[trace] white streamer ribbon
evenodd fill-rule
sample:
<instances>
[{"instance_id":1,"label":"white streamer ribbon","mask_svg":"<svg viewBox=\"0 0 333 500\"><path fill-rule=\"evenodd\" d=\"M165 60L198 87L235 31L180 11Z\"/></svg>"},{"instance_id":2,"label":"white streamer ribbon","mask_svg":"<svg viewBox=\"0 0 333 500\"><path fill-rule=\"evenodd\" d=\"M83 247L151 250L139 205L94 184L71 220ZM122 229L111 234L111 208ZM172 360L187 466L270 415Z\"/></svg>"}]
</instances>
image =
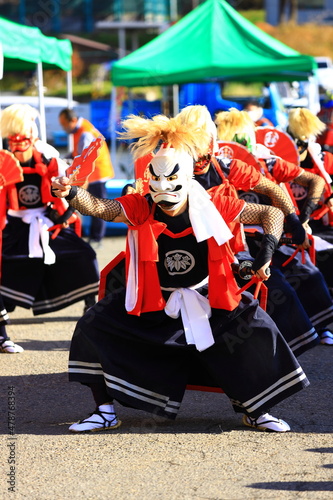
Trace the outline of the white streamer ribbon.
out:
<instances>
[{"instance_id":1,"label":"white streamer ribbon","mask_svg":"<svg viewBox=\"0 0 333 500\"><path fill-rule=\"evenodd\" d=\"M321 153L321 148L319 144L311 141L309 141L308 146L308 150L313 160L318 167L323 177L328 184L332 184L332 179L326 170L323 162L320 155Z\"/></svg>"},{"instance_id":2,"label":"white streamer ribbon","mask_svg":"<svg viewBox=\"0 0 333 500\"><path fill-rule=\"evenodd\" d=\"M44 263L48 265L54 264L56 260L55 254L49 245L50 234L47 229L53 225L52 221L45 216L45 207L41 207L39 208L16 211L12 209L8 210L8 215L15 217L21 218L23 222L30 225L29 232L29 258L44 258Z\"/></svg>"},{"instance_id":3,"label":"white streamer ribbon","mask_svg":"<svg viewBox=\"0 0 333 500\"><path fill-rule=\"evenodd\" d=\"M192 180L189 192L189 215L192 227L197 241L200 242L208 239L213 236L218 245L222 245L232 238L234 237L222 216L213 203L210 196L204 188L196 180Z\"/></svg>"},{"instance_id":4,"label":"white streamer ribbon","mask_svg":"<svg viewBox=\"0 0 333 500\"><path fill-rule=\"evenodd\" d=\"M130 254L129 267L126 288L125 305L126 311L132 311L136 305L138 293L138 238L137 231L129 230L127 235L129 251Z\"/></svg>"}]
</instances>

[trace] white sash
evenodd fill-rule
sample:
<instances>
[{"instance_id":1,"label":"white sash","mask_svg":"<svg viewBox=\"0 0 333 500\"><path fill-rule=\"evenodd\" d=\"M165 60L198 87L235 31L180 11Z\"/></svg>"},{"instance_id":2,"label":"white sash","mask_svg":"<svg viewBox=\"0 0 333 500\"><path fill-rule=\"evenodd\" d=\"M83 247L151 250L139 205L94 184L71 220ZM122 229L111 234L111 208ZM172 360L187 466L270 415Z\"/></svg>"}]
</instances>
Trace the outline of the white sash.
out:
<instances>
[{"instance_id":1,"label":"white sash","mask_svg":"<svg viewBox=\"0 0 333 500\"><path fill-rule=\"evenodd\" d=\"M50 265L55 263L56 257L49 245L49 240L50 234L47 229L53 225L52 221L45 216L45 207L23 210L17 210L8 209L8 215L15 217L21 218L23 222L30 225L29 232L29 258L44 258L44 264Z\"/></svg>"},{"instance_id":2,"label":"white sash","mask_svg":"<svg viewBox=\"0 0 333 500\"><path fill-rule=\"evenodd\" d=\"M209 321L211 314L211 308L208 299L194 290L203 284L199 284L194 287L186 288L179 288L173 291L170 296L164 309L166 314L173 318L178 318L180 313L182 320L187 344L194 344L200 352L210 347L215 343Z\"/></svg>"}]
</instances>

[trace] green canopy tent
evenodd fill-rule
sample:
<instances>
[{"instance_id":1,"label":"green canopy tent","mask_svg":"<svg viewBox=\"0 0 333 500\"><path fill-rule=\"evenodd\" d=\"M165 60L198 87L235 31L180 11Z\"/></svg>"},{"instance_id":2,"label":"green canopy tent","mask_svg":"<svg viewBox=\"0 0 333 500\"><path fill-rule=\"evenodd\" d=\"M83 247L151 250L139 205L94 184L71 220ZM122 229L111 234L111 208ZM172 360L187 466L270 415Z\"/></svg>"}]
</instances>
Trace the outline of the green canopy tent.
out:
<instances>
[{"instance_id":1,"label":"green canopy tent","mask_svg":"<svg viewBox=\"0 0 333 500\"><path fill-rule=\"evenodd\" d=\"M19 70L25 70L34 69L36 64L41 61L41 32L38 28L25 26L0 18L0 41L2 41L4 61L4 71Z\"/></svg>"},{"instance_id":2,"label":"green canopy tent","mask_svg":"<svg viewBox=\"0 0 333 500\"><path fill-rule=\"evenodd\" d=\"M47 36L43 36L41 51L41 56L43 64L43 68L48 69L59 68L67 72L71 71L72 67L72 45L69 39L64 39L60 40L54 37Z\"/></svg>"},{"instance_id":3,"label":"green canopy tent","mask_svg":"<svg viewBox=\"0 0 333 500\"><path fill-rule=\"evenodd\" d=\"M2 46L1 41L0 44L0 81L3 77L3 62L4 62Z\"/></svg>"},{"instance_id":4,"label":"green canopy tent","mask_svg":"<svg viewBox=\"0 0 333 500\"><path fill-rule=\"evenodd\" d=\"M136 86L167 85L208 81L213 79L224 80L268 81L291 81L297 79L305 79L317 67L314 58L297 52L265 33L243 17L224 0L207 0L160 35L150 42L113 64L112 71L112 81L115 86Z\"/></svg>"},{"instance_id":5,"label":"green canopy tent","mask_svg":"<svg viewBox=\"0 0 333 500\"><path fill-rule=\"evenodd\" d=\"M113 64L111 74L111 79L113 84L111 114L111 129L112 151L116 150L115 112L116 106L116 86L132 87L137 86L174 86L174 114L178 109L178 84L211 81L235 80L256 81L283 81L306 80L317 66L313 57L301 54L275 39L258 28L242 16L224 0L207 0L150 42ZM117 157L112 157L115 164Z\"/></svg>"},{"instance_id":6,"label":"green canopy tent","mask_svg":"<svg viewBox=\"0 0 333 500\"><path fill-rule=\"evenodd\" d=\"M51 68L60 68L67 72L67 80L68 100L70 104L73 100L72 95L71 73L72 63L72 48L70 40L61 40L43 35L39 28L25 26L0 17L0 43L2 43L4 62L4 71L18 71L33 70L37 69L41 138L46 140L46 132L43 87L43 66L48 69Z\"/></svg>"}]
</instances>

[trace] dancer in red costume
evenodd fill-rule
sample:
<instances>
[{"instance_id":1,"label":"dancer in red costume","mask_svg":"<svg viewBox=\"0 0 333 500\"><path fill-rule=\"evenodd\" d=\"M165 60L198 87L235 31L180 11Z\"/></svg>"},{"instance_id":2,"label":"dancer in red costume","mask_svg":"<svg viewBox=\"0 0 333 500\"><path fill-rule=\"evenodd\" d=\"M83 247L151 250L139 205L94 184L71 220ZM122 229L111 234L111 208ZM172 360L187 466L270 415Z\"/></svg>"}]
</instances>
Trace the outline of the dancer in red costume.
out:
<instances>
[{"instance_id":1,"label":"dancer in red costume","mask_svg":"<svg viewBox=\"0 0 333 500\"><path fill-rule=\"evenodd\" d=\"M21 346L13 342L8 335L6 330L6 326L9 321L9 317L3 303L3 300L0 294L0 353L6 353L10 354L19 353L23 352L24 350Z\"/></svg>"},{"instance_id":2,"label":"dancer in red costume","mask_svg":"<svg viewBox=\"0 0 333 500\"><path fill-rule=\"evenodd\" d=\"M292 235L294 241L305 248L310 247L305 231L295 213L295 209L292 203L281 187L261 174L255 167L236 158L225 159L218 156L217 131L207 107L198 105L184 107L176 118L185 126L196 124L198 135L209 132L210 137L203 150L197 150L198 158L194 166L195 179L206 189L211 193L215 191L238 198L238 191L250 191L255 196L267 196L272 205L282 210L285 215L285 223L286 231ZM271 266L271 276L267 283L268 293L268 299L267 310L279 328L296 356L301 354L319 343L319 338L295 291L276 266ZM239 224L232 228L234 237L231 243L239 261L253 259L246 251L245 238L242 228ZM246 158L255 165L257 163L250 153L246 153L246 149L240 146L239 148ZM279 296L279 300L274 299Z\"/></svg>"},{"instance_id":3,"label":"dancer in red costume","mask_svg":"<svg viewBox=\"0 0 333 500\"><path fill-rule=\"evenodd\" d=\"M327 126L316 116L307 109L303 108L295 108L290 111L289 116L289 120L288 131L295 141L300 155L300 165L306 172L310 172L319 176L323 179L325 186L322 198L319 204L318 216L314 219L309 219L309 227L313 234L317 235L333 244L333 195L332 191L333 161L333 154L326 151L322 151L320 144L316 142L316 138ZM301 211L308 194L307 189L305 186L303 191L298 189L296 185L292 183L292 189L299 208Z\"/></svg>"},{"instance_id":4,"label":"dancer in red costume","mask_svg":"<svg viewBox=\"0 0 333 500\"><path fill-rule=\"evenodd\" d=\"M240 294L231 268L234 258L229 242L233 238L228 225L236 221L263 224L264 234L261 249L253 264L253 270L258 278L268 280L267 269L282 231L283 215L279 209L251 204L218 194L212 198L193 178L193 157L198 138L195 128L180 126L175 119L159 116L149 120L136 116L125 120L123 138L138 140L134 144L135 155L141 156L154 151L161 139L165 143L152 159L150 165L150 195L129 194L116 200L97 199L82 189L71 186L68 178L58 178L52 184L54 195L66 198L72 206L84 214L94 214L104 219L128 224L126 267L126 289L107 296L99 302L78 322L72 341L70 355L70 379L91 387L97 408L89 417L71 426L71 432L85 432L118 428L120 424L113 405L113 399L127 405L173 419L178 413L191 370L208 372L229 397L236 412L244 413L243 424L259 429L284 432L290 429L287 423L270 415L268 411L273 405L300 390L308 384L305 374L274 323L249 293Z\"/></svg>"},{"instance_id":5,"label":"dancer in red costume","mask_svg":"<svg viewBox=\"0 0 333 500\"><path fill-rule=\"evenodd\" d=\"M316 138L327 126L315 115L309 110L305 108L295 108L290 111L289 118L288 131L295 141L300 155L300 166L307 172L311 172L320 176L325 183L325 189L318 208L315 212L313 218L309 220L308 229L312 234L314 238L316 247L316 264L323 274L333 297L333 195L332 191L333 161L333 154L327 151L323 151ZM292 183L291 188L300 211L303 210L304 201L307 199L308 193L306 188L300 189L296 184ZM327 345L333 345L333 334L332 329L323 328L321 335L323 343Z\"/></svg>"},{"instance_id":6,"label":"dancer in red costume","mask_svg":"<svg viewBox=\"0 0 333 500\"><path fill-rule=\"evenodd\" d=\"M23 172L18 162L12 154L5 150L0 150L0 192L7 186L19 181L23 179ZM9 320L8 314L5 308L1 294L0 295L0 353L7 353L11 354L23 352L23 348L17 344L14 343L9 337L7 333L6 326ZM2 231L6 220L2 220L0 227L0 270L1 268Z\"/></svg>"},{"instance_id":7,"label":"dancer in red costume","mask_svg":"<svg viewBox=\"0 0 333 500\"><path fill-rule=\"evenodd\" d=\"M36 140L34 121L30 106L24 105L14 105L6 108L2 113L1 127L3 137L7 138L10 149L23 169L23 180L4 188L1 192L0 197L3 234L2 268L1 291L6 309L10 312L19 306L32 310L35 315L59 310L84 299L90 306L95 302L94 298L98 290L99 278L95 251L67 225L73 218L74 210L61 200L54 199L50 193L51 180L60 174L57 158L48 159L33 146ZM55 226L57 230L61 229L58 235L50 229Z\"/></svg>"},{"instance_id":8,"label":"dancer in red costume","mask_svg":"<svg viewBox=\"0 0 333 500\"><path fill-rule=\"evenodd\" d=\"M307 195L299 216L300 221L307 227L311 214L317 207L325 185L324 179L312 172L308 172L299 166L272 155L268 149L262 145L256 143L253 123L249 118L246 112L232 109L228 112L222 112L217 115L216 120L219 140L233 140L245 145L258 161L258 167L261 173L278 184L294 182L301 188L307 188ZM295 249L289 245L283 245L275 253L273 259L273 265L278 267L288 281L295 290L312 323L320 334L322 343L326 343L326 333L328 326L333 320L333 304L324 275L312 262L307 252L304 253L305 262L302 262L302 257L300 252L286 266L282 265L293 255ZM271 203L267 197L254 195L252 191L240 193L240 197L262 203ZM255 241L248 238L247 242L254 257L257 250Z\"/></svg>"}]
</instances>

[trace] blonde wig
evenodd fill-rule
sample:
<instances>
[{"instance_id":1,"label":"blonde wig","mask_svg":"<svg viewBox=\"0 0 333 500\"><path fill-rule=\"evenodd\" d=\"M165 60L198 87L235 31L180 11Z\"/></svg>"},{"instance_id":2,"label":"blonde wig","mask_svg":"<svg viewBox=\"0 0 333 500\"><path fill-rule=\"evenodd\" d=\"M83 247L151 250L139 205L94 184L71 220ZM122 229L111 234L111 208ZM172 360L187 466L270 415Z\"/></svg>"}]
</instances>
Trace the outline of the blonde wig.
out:
<instances>
[{"instance_id":1,"label":"blonde wig","mask_svg":"<svg viewBox=\"0 0 333 500\"><path fill-rule=\"evenodd\" d=\"M290 110L289 115L289 122L288 129L295 139L305 140L312 136L317 136L326 129L326 125L315 115L307 108L295 108Z\"/></svg>"},{"instance_id":2,"label":"blonde wig","mask_svg":"<svg viewBox=\"0 0 333 500\"><path fill-rule=\"evenodd\" d=\"M210 152L211 154L216 149L217 133L216 127L206 106L202 105L190 105L183 108L175 117L177 121L186 126L196 126L199 135L204 134L204 136L208 135L208 140L206 144L203 144L203 141L198 142L196 147L199 158Z\"/></svg>"},{"instance_id":3,"label":"blonde wig","mask_svg":"<svg viewBox=\"0 0 333 500\"><path fill-rule=\"evenodd\" d=\"M230 110L228 111L219 112L216 116L215 121L217 128L217 135L219 140L228 141L232 141L236 134L247 133L253 133L255 126L253 121L249 115L246 111L240 111L235 108L230 108Z\"/></svg>"},{"instance_id":4,"label":"blonde wig","mask_svg":"<svg viewBox=\"0 0 333 500\"><path fill-rule=\"evenodd\" d=\"M204 149L210 139L210 134L207 132L198 133L198 128L195 123L186 125L175 118L169 118L164 115L157 115L150 119L141 117L136 115L131 115L121 123L124 130L118 134L120 139L131 140L136 140L130 146L134 159L153 153L161 143L166 143L171 147L180 152L185 152L195 159L197 159L198 151Z\"/></svg>"},{"instance_id":5,"label":"blonde wig","mask_svg":"<svg viewBox=\"0 0 333 500\"><path fill-rule=\"evenodd\" d=\"M32 139L36 139L38 135L38 131L35 120L38 116L38 111L29 105L25 104L14 104L7 107L1 112L1 133L4 138L15 135L23 135Z\"/></svg>"}]
</instances>

